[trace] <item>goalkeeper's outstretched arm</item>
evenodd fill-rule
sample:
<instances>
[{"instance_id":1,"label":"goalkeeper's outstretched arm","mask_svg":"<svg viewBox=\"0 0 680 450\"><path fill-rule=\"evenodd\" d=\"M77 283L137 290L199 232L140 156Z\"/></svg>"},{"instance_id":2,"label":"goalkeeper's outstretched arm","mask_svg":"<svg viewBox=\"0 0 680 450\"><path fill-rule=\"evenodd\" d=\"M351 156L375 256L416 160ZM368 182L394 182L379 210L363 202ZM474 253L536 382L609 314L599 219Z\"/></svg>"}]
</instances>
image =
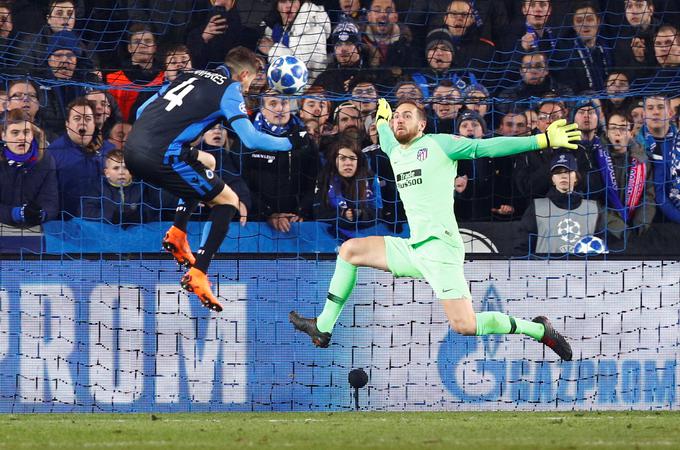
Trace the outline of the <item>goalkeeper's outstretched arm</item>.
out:
<instances>
[{"instance_id":1,"label":"goalkeeper's outstretched arm","mask_svg":"<svg viewBox=\"0 0 680 450\"><path fill-rule=\"evenodd\" d=\"M581 139L581 134L576 124L567 124L566 120L562 119L552 123L548 128L545 133L533 136L523 137L499 137L488 139L470 139L459 137L453 137L449 135L435 135L436 139L447 153L451 159L473 159L483 157L501 157L551 147L557 147L571 149L577 149L575 142Z\"/></svg>"}]
</instances>

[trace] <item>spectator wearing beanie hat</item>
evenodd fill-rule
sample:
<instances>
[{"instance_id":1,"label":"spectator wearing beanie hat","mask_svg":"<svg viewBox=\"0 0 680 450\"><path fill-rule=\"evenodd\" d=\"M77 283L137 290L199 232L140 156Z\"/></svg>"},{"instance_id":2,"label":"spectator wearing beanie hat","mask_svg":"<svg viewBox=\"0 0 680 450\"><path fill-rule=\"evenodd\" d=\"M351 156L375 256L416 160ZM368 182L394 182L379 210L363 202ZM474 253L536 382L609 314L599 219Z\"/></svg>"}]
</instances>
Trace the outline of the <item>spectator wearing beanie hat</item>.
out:
<instances>
[{"instance_id":1,"label":"spectator wearing beanie hat","mask_svg":"<svg viewBox=\"0 0 680 450\"><path fill-rule=\"evenodd\" d=\"M389 78L385 70L368 68L365 63L361 35L357 26L351 22L341 22L333 31L331 36L334 52L334 61L328 67L315 81L315 85L324 87L331 98L336 97L345 98L345 94L349 92L350 85L354 78L361 74L361 79L371 82L385 84L385 80Z\"/></svg>"},{"instance_id":2,"label":"spectator wearing beanie hat","mask_svg":"<svg viewBox=\"0 0 680 450\"><path fill-rule=\"evenodd\" d=\"M423 69L419 70L411 75L412 79L418 83L425 96L429 97L437 85L444 80L448 80L460 90L460 78L452 71L452 66L455 55L453 43L453 37L447 28L438 28L429 32L426 39L425 54L426 65ZM424 66L420 62L417 66Z\"/></svg>"},{"instance_id":3,"label":"spectator wearing beanie hat","mask_svg":"<svg viewBox=\"0 0 680 450\"><path fill-rule=\"evenodd\" d=\"M76 82L91 81L96 81L77 69L83 55L79 39L72 31L60 31L50 36L45 67L43 74L44 78L57 81L57 83L51 83L47 86L42 86L45 93L45 103L41 109L41 115L43 119L43 127L49 136L61 135L65 130L65 124L67 115L66 106L75 99L85 94L84 87Z\"/></svg>"},{"instance_id":4,"label":"spectator wearing beanie hat","mask_svg":"<svg viewBox=\"0 0 680 450\"><path fill-rule=\"evenodd\" d=\"M491 167L492 163L491 158L478 158L478 159L458 161L458 175L455 181L455 198L454 207L456 216L462 221L469 221L490 220L491 216ZM476 111L468 110L461 110L456 121L456 133L466 138L475 139L483 138L487 130L485 121Z\"/></svg>"}]
</instances>

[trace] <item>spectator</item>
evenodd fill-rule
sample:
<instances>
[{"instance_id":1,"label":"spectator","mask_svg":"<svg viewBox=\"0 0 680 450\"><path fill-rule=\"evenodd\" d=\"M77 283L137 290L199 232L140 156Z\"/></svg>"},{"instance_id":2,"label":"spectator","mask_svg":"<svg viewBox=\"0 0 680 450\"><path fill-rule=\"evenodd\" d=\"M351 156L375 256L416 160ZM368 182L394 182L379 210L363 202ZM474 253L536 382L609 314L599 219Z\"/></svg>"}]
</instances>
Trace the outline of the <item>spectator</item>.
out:
<instances>
[{"instance_id":1,"label":"spectator","mask_svg":"<svg viewBox=\"0 0 680 450\"><path fill-rule=\"evenodd\" d=\"M191 55L195 68L213 68L222 64L229 50L238 46L243 45L249 48L254 48L254 37L250 36L255 32L243 26L237 5L236 0L215 0L210 11L200 13L195 10L191 29L188 33L187 40L187 46Z\"/></svg>"},{"instance_id":2,"label":"spectator","mask_svg":"<svg viewBox=\"0 0 680 450\"><path fill-rule=\"evenodd\" d=\"M495 43L488 38L483 36L475 17L475 12L469 0L451 0L445 15L444 23L453 37L454 43L454 67L471 70L476 70L493 77L493 70L489 71L495 52ZM493 83L494 79L486 79L487 82Z\"/></svg>"},{"instance_id":3,"label":"spectator","mask_svg":"<svg viewBox=\"0 0 680 450\"><path fill-rule=\"evenodd\" d=\"M85 95L86 99L95 105L95 125L102 133L103 139L109 139L113 125L116 123L116 118L120 116L120 111L118 110L114 100L107 91L92 89Z\"/></svg>"},{"instance_id":4,"label":"spectator","mask_svg":"<svg viewBox=\"0 0 680 450\"><path fill-rule=\"evenodd\" d=\"M303 121L308 120L317 120L320 126L324 126L328 121L330 113L331 102L327 99L325 90L319 86L311 86L305 91L305 95L300 101L300 109L299 116Z\"/></svg>"},{"instance_id":5,"label":"spectator","mask_svg":"<svg viewBox=\"0 0 680 450\"><path fill-rule=\"evenodd\" d=\"M374 115L377 108L378 90L372 82L359 80L355 80L352 84L351 89L351 100L354 105L360 112L363 121L366 117Z\"/></svg>"},{"instance_id":6,"label":"spectator","mask_svg":"<svg viewBox=\"0 0 680 450\"><path fill-rule=\"evenodd\" d=\"M637 137L645 122L644 117L644 100L636 100L630 107L629 111L631 117L633 121L633 136Z\"/></svg>"},{"instance_id":7,"label":"spectator","mask_svg":"<svg viewBox=\"0 0 680 450\"><path fill-rule=\"evenodd\" d=\"M507 51L513 51L517 54L536 53L534 52L549 54L555 49L557 42L558 35L557 31L550 27L549 24L552 12L552 0L521 0L521 11L522 15L512 22L502 42L501 48Z\"/></svg>"},{"instance_id":8,"label":"spectator","mask_svg":"<svg viewBox=\"0 0 680 450\"><path fill-rule=\"evenodd\" d=\"M82 219L101 221L105 223L126 225L143 223L158 219L158 208L150 202L150 198L146 198L142 183L133 181L132 176L126 167L122 150L113 149L104 157L103 176L99 179L82 194Z\"/></svg>"},{"instance_id":9,"label":"spectator","mask_svg":"<svg viewBox=\"0 0 680 450\"><path fill-rule=\"evenodd\" d=\"M497 134L501 136L526 136L530 134L530 130L528 127L527 118L525 114L519 112L511 111L502 116Z\"/></svg>"},{"instance_id":10,"label":"spectator","mask_svg":"<svg viewBox=\"0 0 680 450\"><path fill-rule=\"evenodd\" d=\"M514 183L519 193L524 197L528 199L545 197L550 189L550 180L544 175L550 171L550 164L553 157L556 152L552 147L540 150L521 154L515 156L515 167L513 173ZM553 99L546 99L540 104L538 113L537 128L534 133L543 133L552 122L567 117L567 110L561 102Z\"/></svg>"},{"instance_id":11,"label":"spectator","mask_svg":"<svg viewBox=\"0 0 680 450\"><path fill-rule=\"evenodd\" d=\"M454 208L456 216L461 222L470 221L486 220L490 219L492 206L491 191L491 185L492 167L491 158L480 158L469 160L458 160L458 175L455 180L455 197ZM478 112L470 110L464 110L457 116L456 129L458 135L474 139L482 139L487 133L487 127L483 118Z\"/></svg>"},{"instance_id":12,"label":"spectator","mask_svg":"<svg viewBox=\"0 0 680 450\"><path fill-rule=\"evenodd\" d=\"M120 70L108 74L105 78L107 84L115 86L120 88L110 90L111 94L115 99L120 109L123 121L130 123L134 121L137 109L149 95L143 95L140 100L140 89L145 87L158 86L163 82L164 73L155 67L155 55L157 50L156 39L150 28L142 24L134 24L128 30L129 40L127 47L129 54L129 59L124 62Z\"/></svg>"},{"instance_id":13,"label":"spectator","mask_svg":"<svg viewBox=\"0 0 680 450\"><path fill-rule=\"evenodd\" d=\"M362 149L362 154L364 154L368 161L369 167L378 179L383 202L382 219L394 227L394 232L400 232L403 224L406 220L404 209L397 190L394 173L388 157L381 149L374 117L368 117L364 125L366 134L370 143Z\"/></svg>"},{"instance_id":14,"label":"spectator","mask_svg":"<svg viewBox=\"0 0 680 450\"><path fill-rule=\"evenodd\" d=\"M556 92L561 96L568 96L572 94L570 89L557 81L550 73L547 57L542 53L535 52L526 54L521 57L520 73L521 78L516 85L501 92L500 97L515 100L540 99L551 93ZM508 110L510 105L504 104L501 107L502 110ZM534 108L533 101L527 103L527 107Z\"/></svg>"},{"instance_id":15,"label":"spectator","mask_svg":"<svg viewBox=\"0 0 680 450\"><path fill-rule=\"evenodd\" d=\"M27 227L39 225L45 221L55 219L57 215L58 196L54 162L51 156L45 152L45 140L42 131L31 123L29 115L19 108L7 113L1 127L0 136L3 142L0 153L0 222L11 226Z\"/></svg>"},{"instance_id":16,"label":"spectator","mask_svg":"<svg viewBox=\"0 0 680 450\"><path fill-rule=\"evenodd\" d=\"M649 67L655 65L653 42L659 25L654 18L655 6L651 0L633 0L624 2L625 14L622 15L624 19L623 23L616 27L616 43L614 57L617 66L626 68L633 78L649 76Z\"/></svg>"},{"instance_id":17,"label":"spectator","mask_svg":"<svg viewBox=\"0 0 680 450\"><path fill-rule=\"evenodd\" d=\"M450 80L442 80L438 86L434 89L433 95L430 99L433 115L432 120L428 120L428 124L426 129L426 133L444 133L455 134L454 121L458 114L462 106L462 96L460 91Z\"/></svg>"},{"instance_id":18,"label":"spectator","mask_svg":"<svg viewBox=\"0 0 680 450\"><path fill-rule=\"evenodd\" d=\"M313 85L322 87L332 96L341 96L349 91L350 84L360 73L364 81L380 81L382 77L378 75L384 71L370 69L362 53L363 46L358 28L352 23L345 22L337 26L331 37L333 47L334 61L329 65L327 70L320 74Z\"/></svg>"},{"instance_id":19,"label":"spectator","mask_svg":"<svg viewBox=\"0 0 680 450\"><path fill-rule=\"evenodd\" d=\"M454 57L453 37L446 27L430 31L427 35L425 50L425 54L427 65L426 69L416 72L411 75L412 79L418 83L425 96L429 97L432 90L443 80L449 80L455 84L460 81L457 75L451 71L453 63Z\"/></svg>"},{"instance_id":20,"label":"spectator","mask_svg":"<svg viewBox=\"0 0 680 450\"><path fill-rule=\"evenodd\" d=\"M231 3L235 3L235 0L191 0L174 0L170 1L158 0L123 0L126 6L127 22L152 24L155 32L159 37L161 46L171 43L184 42L188 34L195 25L194 16L199 16L195 19L202 24L206 23L205 16L210 4L227 6Z\"/></svg>"},{"instance_id":21,"label":"spectator","mask_svg":"<svg viewBox=\"0 0 680 450\"><path fill-rule=\"evenodd\" d=\"M369 0L363 42L367 50L368 66L373 67L414 67L417 63L413 57L414 53L411 47L413 39L409 28L398 23L398 13L394 0Z\"/></svg>"},{"instance_id":22,"label":"spectator","mask_svg":"<svg viewBox=\"0 0 680 450\"><path fill-rule=\"evenodd\" d=\"M484 119L489 109L489 92L482 84L478 83L473 75L471 75L471 83L464 89L463 94L465 105L464 104L465 109L475 111Z\"/></svg>"},{"instance_id":23,"label":"spectator","mask_svg":"<svg viewBox=\"0 0 680 450\"><path fill-rule=\"evenodd\" d=\"M660 95L644 98L644 117L645 123L637 137L638 142L645 146L647 154L652 162L654 178L656 203L660 208L664 219L680 224L680 174L677 169L680 164L680 134L675 126L671 122L672 116L669 99Z\"/></svg>"},{"instance_id":24,"label":"spectator","mask_svg":"<svg viewBox=\"0 0 680 450\"><path fill-rule=\"evenodd\" d=\"M49 135L60 135L65 131L64 126L66 119L66 106L76 98L85 95L85 89L79 82L94 80L76 76L76 69L81 53L76 35L69 31L58 31L50 36L49 41L46 78L55 81L44 87L45 93L45 103L41 110L43 127Z\"/></svg>"},{"instance_id":25,"label":"spectator","mask_svg":"<svg viewBox=\"0 0 680 450\"><path fill-rule=\"evenodd\" d=\"M623 112L615 111L609 116L606 133L602 137L602 145L597 150L598 169L605 189L597 198L606 211L608 233L619 239L626 239L626 231L631 227L637 235L641 235L649 229L656 213L655 198L652 169L642 146L632 138L632 120Z\"/></svg>"},{"instance_id":26,"label":"spectator","mask_svg":"<svg viewBox=\"0 0 680 450\"><path fill-rule=\"evenodd\" d=\"M365 20L365 11L362 9L360 0L333 0L325 2L325 8L328 14L333 27L343 22L353 22L355 25L361 23Z\"/></svg>"},{"instance_id":27,"label":"spectator","mask_svg":"<svg viewBox=\"0 0 680 450\"><path fill-rule=\"evenodd\" d=\"M7 106L8 110L20 109L28 114L31 123L40 123L39 114L40 100L38 94L38 87L33 81L26 79L24 80L14 80L9 82L7 94L8 95Z\"/></svg>"},{"instance_id":28,"label":"spectator","mask_svg":"<svg viewBox=\"0 0 680 450\"><path fill-rule=\"evenodd\" d=\"M1 90L0 91L0 116L4 115L5 111L7 111L8 103L8 99L7 92L3 89Z\"/></svg>"},{"instance_id":29,"label":"spectator","mask_svg":"<svg viewBox=\"0 0 680 450\"><path fill-rule=\"evenodd\" d=\"M419 106L423 106L424 95L420 87L417 83L409 81L405 81L399 83L396 87L395 94L395 98L397 102L408 99L416 102Z\"/></svg>"},{"instance_id":30,"label":"spectator","mask_svg":"<svg viewBox=\"0 0 680 450\"><path fill-rule=\"evenodd\" d=\"M294 148L288 152L271 152L252 150L243 155L244 174L251 191L253 210L251 217L264 218L271 227L280 232L289 232L293 223L300 222L311 217L311 213L304 208L312 203L308 200L311 196L317 171L317 160L314 148L310 142L302 147ZM255 129L276 136L285 136L302 125L297 117L292 115L288 98L280 96L273 91L268 91L262 98L262 106L254 121Z\"/></svg>"},{"instance_id":31,"label":"spectator","mask_svg":"<svg viewBox=\"0 0 680 450\"><path fill-rule=\"evenodd\" d=\"M578 166L580 170L580 182L581 190L587 198L596 198L600 196L603 189L603 185L597 169L597 155L602 148L602 144L598 136L601 128L598 113L600 109L593 99L585 99L576 103L570 114L570 121L577 124L581 132L582 138L579 144L579 148L572 153L577 159Z\"/></svg>"},{"instance_id":32,"label":"spectator","mask_svg":"<svg viewBox=\"0 0 680 450\"><path fill-rule=\"evenodd\" d=\"M243 226L247 223L248 213L252 206L250 191L245 181L242 177L241 162L239 156L229 149L229 142L227 130L222 123L218 123L204 133L198 145L198 149L206 152L210 154L215 158L216 164L215 173L238 195L239 201L239 208L240 222Z\"/></svg>"},{"instance_id":33,"label":"spectator","mask_svg":"<svg viewBox=\"0 0 680 450\"><path fill-rule=\"evenodd\" d=\"M24 36L20 36L15 26L12 11L13 4L8 1L0 1L0 69L4 73L9 74L13 72L15 73L21 71L18 67L22 61L22 56L20 50L20 39Z\"/></svg>"},{"instance_id":34,"label":"spectator","mask_svg":"<svg viewBox=\"0 0 680 450\"><path fill-rule=\"evenodd\" d=\"M64 220L80 216L81 208L81 197L98 181L101 174L103 158L114 146L110 143L103 140L95 125L94 116L95 107L82 96L71 102L68 106L68 115L66 121L66 132L48 147L48 152L54 157L60 196L59 203L61 211L65 212Z\"/></svg>"},{"instance_id":35,"label":"spectator","mask_svg":"<svg viewBox=\"0 0 680 450\"><path fill-rule=\"evenodd\" d=\"M116 122L111 129L110 136L108 140L116 149L122 150L124 146L128 136L132 128L131 124L124 122Z\"/></svg>"},{"instance_id":36,"label":"spectator","mask_svg":"<svg viewBox=\"0 0 680 450\"><path fill-rule=\"evenodd\" d=\"M351 102L342 102L336 109L334 113L335 131L336 129L335 135L343 134L347 137L351 137L359 143L363 141L364 137L362 120L360 110ZM329 140L322 141L322 151L329 147Z\"/></svg>"},{"instance_id":37,"label":"spectator","mask_svg":"<svg viewBox=\"0 0 680 450\"><path fill-rule=\"evenodd\" d=\"M561 39L558 43L559 55L557 59L565 62L557 74L560 81L572 88L574 92L580 92L586 90L603 91L605 87L605 82L608 72L612 65L612 53L610 48L600 36L600 30L601 20L598 8L593 1L581 1L574 3L572 21L573 37Z\"/></svg>"},{"instance_id":38,"label":"spectator","mask_svg":"<svg viewBox=\"0 0 680 450\"><path fill-rule=\"evenodd\" d=\"M315 191L314 210L314 219L319 220L328 220L334 222L337 227L349 230L371 226L376 224L376 218L380 216L382 205L382 200L378 178L373 174L364 155L354 139L341 139L335 141L329 150L329 158L317 180Z\"/></svg>"},{"instance_id":39,"label":"spectator","mask_svg":"<svg viewBox=\"0 0 680 450\"><path fill-rule=\"evenodd\" d=\"M609 98L603 99L603 106L605 118L614 111L628 110L635 99L628 95L630 88L629 78L625 71L617 70L613 70L608 74L606 85L606 92Z\"/></svg>"},{"instance_id":40,"label":"spectator","mask_svg":"<svg viewBox=\"0 0 680 450\"><path fill-rule=\"evenodd\" d=\"M522 255L543 254L556 255L573 252L575 245L583 236L594 235L600 231L604 222L603 213L594 200L584 200L576 190L579 179L579 173L576 159L571 153L558 153L551 159L549 169L551 186L545 198L538 198L533 200L523 215L519 229L519 236L516 242L515 249L517 253Z\"/></svg>"},{"instance_id":41,"label":"spectator","mask_svg":"<svg viewBox=\"0 0 680 450\"><path fill-rule=\"evenodd\" d=\"M182 72L192 70L193 68L191 56L187 47L181 43L177 45L173 45L167 48L164 59L164 64L165 78L166 82L173 82Z\"/></svg>"},{"instance_id":42,"label":"spectator","mask_svg":"<svg viewBox=\"0 0 680 450\"><path fill-rule=\"evenodd\" d=\"M324 9L311 1L306 1L301 4L301 0L278 0L273 2L273 9L263 22L265 28L258 47L261 52L267 56L270 63L278 56L289 55L294 55L305 63L309 71L309 83L312 85L317 76L325 70L327 65L326 50L326 42L330 34L331 28L330 21Z\"/></svg>"}]
</instances>

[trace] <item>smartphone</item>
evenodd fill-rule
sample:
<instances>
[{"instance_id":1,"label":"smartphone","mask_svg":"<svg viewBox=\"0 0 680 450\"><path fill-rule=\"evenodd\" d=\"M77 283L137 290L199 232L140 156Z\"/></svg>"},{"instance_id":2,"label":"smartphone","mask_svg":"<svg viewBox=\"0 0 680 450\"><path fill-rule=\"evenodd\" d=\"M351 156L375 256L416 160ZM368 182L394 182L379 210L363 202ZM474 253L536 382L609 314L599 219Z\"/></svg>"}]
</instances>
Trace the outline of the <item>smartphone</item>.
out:
<instances>
[{"instance_id":1,"label":"smartphone","mask_svg":"<svg viewBox=\"0 0 680 450\"><path fill-rule=\"evenodd\" d=\"M226 20L228 15L228 10L223 6L215 6L213 9L213 16L218 15Z\"/></svg>"}]
</instances>

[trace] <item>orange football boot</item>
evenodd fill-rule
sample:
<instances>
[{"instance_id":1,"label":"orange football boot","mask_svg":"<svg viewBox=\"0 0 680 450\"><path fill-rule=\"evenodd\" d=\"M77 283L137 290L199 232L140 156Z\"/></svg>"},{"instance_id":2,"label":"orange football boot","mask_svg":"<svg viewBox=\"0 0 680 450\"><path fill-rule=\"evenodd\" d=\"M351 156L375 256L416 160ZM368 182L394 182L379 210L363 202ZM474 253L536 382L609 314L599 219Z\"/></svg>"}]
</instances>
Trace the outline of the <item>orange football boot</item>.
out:
<instances>
[{"instance_id":1,"label":"orange football boot","mask_svg":"<svg viewBox=\"0 0 680 450\"><path fill-rule=\"evenodd\" d=\"M162 245L165 250L171 253L179 265L185 267L192 267L195 263L196 260L191 250L188 242L186 233L173 225L167 232L162 242Z\"/></svg>"},{"instance_id":2,"label":"orange football boot","mask_svg":"<svg viewBox=\"0 0 680 450\"><path fill-rule=\"evenodd\" d=\"M191 268L181 279L180 284L187 292L192 292L198 296L203 306L217 312L221 312L223 308L211 291L211 285L206 274L195 268Z\"/></svg>"}]
</instances>

